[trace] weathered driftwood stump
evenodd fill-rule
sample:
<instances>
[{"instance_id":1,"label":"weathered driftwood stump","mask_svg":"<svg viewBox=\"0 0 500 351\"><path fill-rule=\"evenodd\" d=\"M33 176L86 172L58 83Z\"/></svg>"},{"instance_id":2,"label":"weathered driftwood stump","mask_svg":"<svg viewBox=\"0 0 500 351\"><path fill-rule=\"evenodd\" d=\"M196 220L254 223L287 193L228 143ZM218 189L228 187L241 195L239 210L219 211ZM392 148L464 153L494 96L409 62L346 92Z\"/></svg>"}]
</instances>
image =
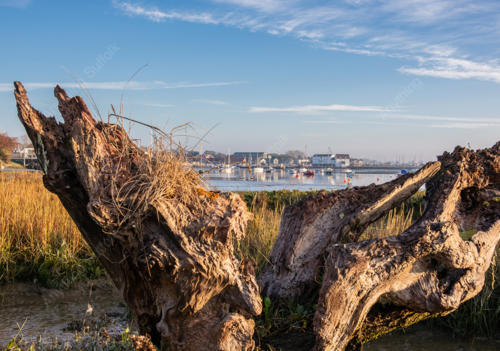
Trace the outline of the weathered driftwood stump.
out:
<instances>
[{"instance_id":1,"label":"weathered driftwood stump","mask_svg":"<svg viewBox=\"0 0 500 351\"><path fill-rule=\"evenodd\" d=\"M261 279L264 294L280 298L303 299L320 288L314 323L317 350L342 350L348 346L354 348L373 337L432 316L448 314L458 308L461 303L475 296L483 287L485 274L490 264L500 237L500 142L490 149L475 152L457 147L452 154L446 153L439 158L439 162L430 163L413 175L408 175L382 185L357 188L307 198L285 209L278 238L271 254L271 265ZM427 186L425 212L419 220L401 235L357 242L368 225L417 191L425 182ZM476 234L466 242L461 237L459 231L476 230ZM323 276L319 287L317 281Z\"/></svg>"},{"instance_id":2,"label":"weathered driftwood stump","mask_svg":"<svg viewBox=\"0 0 500 351\"><path fill-rule=\"evenodd\" d=\"M149 179L141 179L144 175L141 162L147 155L132 144L122 128L95 121L81 97L69 98L61 88L56 87L55 92L64 121L62 125L53 118L47 118L31 107L22 84L14 83L19 116L34 146L44 174L43 180L46 187L57 195L120 291L133 314L142 333L149 333L156 344L164 343L171 350L253 350L254 321L250 317L261 313L261 301L252 264L248 262L238 262L233 253L233 241L242 237L249 215L243 202L238 196L225 193L215 194L199 189L194 189L197 196L181 202L164 195L161 190L157 197ZM150 191L151 196L142 197ZM161 178L157 185L162 187Z\"/></svg>"},{"instance_id":3,"label":"weathered driftwood stump","mask_svg":"<svg viewBox=\"0 0 500 351\"><path fill-rule=\"evenodd\" d=\"M31 107L22 84L14 83L19 117L33 143L44 174L44 185L57 195L108 272L129 306L142 333L148 333L157 345L162 344L173 350L253 350L253 317L261 313L260 294L252 262L238 262L233 253L233 241L242 238L249 215L244 204L237 195L206 191L193 174L183 171L189 182L175 182L175 164L163 168L160 161L143 162L150 156L133 144L121 127L95 121L81 98L70 98L57 86L55 92L64 123L46 117ZM316 298L318 307L315 316L316 350L333 350L354 349L375 336L435 315L448 314L480 291L500 237L500 142L490 149L473 151L457 147L453 153L446 153L414 174L404 176L383 185L362 187L311 196L285 209L279 234L271 255L271 263L260 278L262 293L275 298L300 300ZM386 238L360 241L360 236L367 227L414 193L425 183L427 204L423 216L403 234ZM460 237L460 230L477 230L467 242Z\"/></svg>"}]
</instances>

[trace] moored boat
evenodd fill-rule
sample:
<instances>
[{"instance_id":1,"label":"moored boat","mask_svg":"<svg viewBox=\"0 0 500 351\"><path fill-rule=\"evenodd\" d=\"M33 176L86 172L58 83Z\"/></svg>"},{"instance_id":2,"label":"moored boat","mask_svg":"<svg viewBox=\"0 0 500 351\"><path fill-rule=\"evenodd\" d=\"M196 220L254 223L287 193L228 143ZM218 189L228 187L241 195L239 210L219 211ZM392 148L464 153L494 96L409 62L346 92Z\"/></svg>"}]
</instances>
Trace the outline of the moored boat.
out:
<instances>
[{"instance_id":1,"label":"moored boat","mask_svg":"<svg viewBox=\"0 0 500 351\"><path fill-rule=\"evenodd\" d=\"M224 166L221 170L222 173L230 174L233 173L233 167L228 165Z\"/></svg>"}]
</instances>

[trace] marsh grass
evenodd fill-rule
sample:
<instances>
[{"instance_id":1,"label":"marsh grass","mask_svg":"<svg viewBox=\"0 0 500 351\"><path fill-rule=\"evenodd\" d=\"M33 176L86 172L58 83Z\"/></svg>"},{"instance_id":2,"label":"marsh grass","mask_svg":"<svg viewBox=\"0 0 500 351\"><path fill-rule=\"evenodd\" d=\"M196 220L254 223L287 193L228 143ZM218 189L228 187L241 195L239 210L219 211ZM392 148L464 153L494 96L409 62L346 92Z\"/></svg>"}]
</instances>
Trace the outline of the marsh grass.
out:
<instances>
[{"instance_id":1,"label":"marsh grass","mask_svg":"<svg viewBox=\"0 0 500 351\"><path fill-rule=\"evenodd\" d=\"M312 195L317 193L317 191L302 192L294 190L292 191L283 190L281 191L259 192L240 192L239 194L246 203L248 208L253 215L253 219L248 222L245 238L237 244L236 251L239 258L246 258L255 262L257 266L257 274L259 274L266 264L269 263L269 257L280 228L282 213L285 207L295 203L307 196Z\"/></svg>"},{"instance_id":2,"label":"marsh grass","mask_svg":"<svg viewBox=\"0 0 500 351\"><path fill-rule=\"evenodd\" d=\"M418 192L398 206L392 209L384 216L375 222L369 225L360 237L359 241L369 239L386 237L400 234L410 227L417 219L421 217L425 208L424 198L425 192Z\"/></svg>"},{"instance_id":3,"label":"marsh grass","mask_svg":"<svg viewBox=\"0 0 500 351\"><path fill-rule=\"evenodd\" d=\"M259 273L269 261L271 250L279 231L282 209L278 208L270 208L266 201L259 205L256 196L248 206L254 217L248 223L245 236L240 242L236 243L236 249L237 255L241 258L246 258L251 260L257 264L257 273Z\"/></svg>"},{"instance_id":4,"label":"marsh grass","mask_svg":"<svg viewBox=\"0 0 500 351\"><path fill-rule=\"evenodd\" d=\"M66 287L78 280L101 277L103 272L91 251L81 236L75 225L56 196L45 189L42 183L41 174L37 172L0 172L0 282L6 282L14 280L35 280L46 287Z\"/></svg>"}]
</instances>

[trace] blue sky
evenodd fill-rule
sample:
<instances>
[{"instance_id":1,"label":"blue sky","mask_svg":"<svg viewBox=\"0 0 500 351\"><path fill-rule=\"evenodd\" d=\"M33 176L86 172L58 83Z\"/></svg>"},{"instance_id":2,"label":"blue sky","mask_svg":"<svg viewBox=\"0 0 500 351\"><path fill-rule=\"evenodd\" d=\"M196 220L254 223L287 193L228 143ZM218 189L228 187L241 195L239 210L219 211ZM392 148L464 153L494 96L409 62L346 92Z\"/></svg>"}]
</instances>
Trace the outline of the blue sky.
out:
<instances>
[{"instance_id":1,"label":"blue sky","mask_svg":"<svg viewBox=\"0 0 500 351\"><path fill-rule=\"evenodd\" d=\"M48 115L58 115L51 88L58 82L73 95L83 95L90 107L90 94L103 119L107 119L111 104L118 108L122 100L126 116L167 129L191 121L195 127L189 135L201 134L214 126L202 148L224 152L247 151L284 152L291 149L307 150L309 154L328 151L381 159L429 160L458 144L475 148L491 146L500 137L500 5L499 1L439 0L356 0L334 1L312 0L279 0L119 1L0 0L0 129L12 135L23 135L23 129L17 119L11 81L19 80L26 84L33 104ZM132 133L146 144L150 138L148 129L134 125ZM141 67L139 71L124 89L125 82ZM76 81L83 81L87 90L83 92ZM194 137L187 144L195 144Z\"/></svg>"}]
</instances>

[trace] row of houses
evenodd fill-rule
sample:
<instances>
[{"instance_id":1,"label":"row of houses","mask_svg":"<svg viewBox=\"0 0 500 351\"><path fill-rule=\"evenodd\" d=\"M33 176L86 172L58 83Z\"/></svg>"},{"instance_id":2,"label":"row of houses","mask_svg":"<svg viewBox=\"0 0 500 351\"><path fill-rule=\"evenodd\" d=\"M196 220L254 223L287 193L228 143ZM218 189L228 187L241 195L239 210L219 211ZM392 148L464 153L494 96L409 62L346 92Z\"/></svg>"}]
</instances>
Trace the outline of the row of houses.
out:
<instances>
[{"instance_id":1,"label":"row of houses","mask_svg":"<svg viewBox=\"0 0 500 351\"><path fill-rule=\"evenodd\" d=\"M349 167L351 162L349 154L314 154L312 157L312 167L340 167L342 168Z\"/></svg>"},{"instance_id":2,"label":"row of houses","mask_svg":"<svg viewBox=\"0 0 500 351\"><path fill-rule=\"evenodd\" d=\"M349 154L314 154L311 159L301 154L302 158L287 154L270 154L263 152L235 152L229 156L224 154L212 151L207 151L202 155L195 151L191 151L186 154L191 162L201 161L206 161L216 163L246 164L266 166L270 165L275 166L281 165L286 166L299 166L328 167L345 168L351 166L361 166L363 161L356 159L351 159Z\"/></svg>"}]
</instances>

